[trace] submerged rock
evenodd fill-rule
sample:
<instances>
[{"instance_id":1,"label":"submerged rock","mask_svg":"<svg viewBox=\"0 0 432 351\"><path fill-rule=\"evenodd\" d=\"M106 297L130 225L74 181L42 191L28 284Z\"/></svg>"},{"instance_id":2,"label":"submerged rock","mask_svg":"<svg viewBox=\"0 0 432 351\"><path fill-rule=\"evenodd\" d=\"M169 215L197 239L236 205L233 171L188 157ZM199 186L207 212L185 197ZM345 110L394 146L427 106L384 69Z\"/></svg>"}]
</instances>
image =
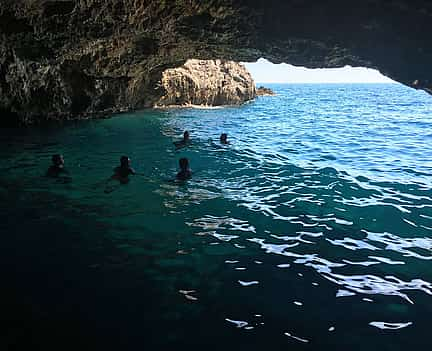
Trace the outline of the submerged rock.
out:
<instances>
[{"instance_id":1,"label":"submerged rock","mask_svg":"<svg viewBox=\"0 0 432 351\"><path fill-rule=\"evenodd\" d=\"M199 105L210 106L233 105L239 105L256 97L256 89L251 75L243 65L232 61L212 60L204 60L190 59L182 67L165 70L163 74L161 83L165 93L162 97L156 104L156 106L176 106Z\"/></svg>"},{"instance_id":2,"label":"submerged rock","mask_svg":"<svg viewBox=\"0 0 432 351\"><path fill-rule=\"evenodd\" d=\"M273 90L272 90L269 88L263 87L265 86L261 86L256 90L257 96L272 96L276 95Z\"/></svg>"}]
</instances>

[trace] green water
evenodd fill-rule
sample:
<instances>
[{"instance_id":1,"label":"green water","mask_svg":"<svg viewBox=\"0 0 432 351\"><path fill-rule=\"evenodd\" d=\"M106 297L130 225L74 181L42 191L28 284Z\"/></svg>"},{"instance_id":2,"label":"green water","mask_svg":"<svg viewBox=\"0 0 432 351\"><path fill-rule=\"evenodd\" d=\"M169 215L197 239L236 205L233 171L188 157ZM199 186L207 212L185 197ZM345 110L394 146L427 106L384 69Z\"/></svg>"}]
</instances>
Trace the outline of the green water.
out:
<instances>
[{"instance_id":1,"label":"green water","mask_svg":"<svg viewBox=\"0 0 432 351\"><path fill-rule=\"evenodd\" d=\"M0 168L1 230L3 243L0 249L4 297L0 306L7 325L5 343L11 349L78 347L104 349L160 349L175 347L183 349L266 349L402 350L431 346L427 336L431 314L432 276L432 196L431 97L397 85L289 85L273 87L279 95L263 98L239 108L196 110L143 111L106 120L89 121L25 130L3 130ZM139 173L126 186L106 181L124 153L132 159L132 165ZM63 153L71 180L43 178L53 153ZM181 156L189 158L194 175L188 183L173 182ZM172 142L179 140L184 130L191 131L192 145L176 151ZM217 137L227 131L231 145L220 146Z\"/></svg>"}]
</instances>

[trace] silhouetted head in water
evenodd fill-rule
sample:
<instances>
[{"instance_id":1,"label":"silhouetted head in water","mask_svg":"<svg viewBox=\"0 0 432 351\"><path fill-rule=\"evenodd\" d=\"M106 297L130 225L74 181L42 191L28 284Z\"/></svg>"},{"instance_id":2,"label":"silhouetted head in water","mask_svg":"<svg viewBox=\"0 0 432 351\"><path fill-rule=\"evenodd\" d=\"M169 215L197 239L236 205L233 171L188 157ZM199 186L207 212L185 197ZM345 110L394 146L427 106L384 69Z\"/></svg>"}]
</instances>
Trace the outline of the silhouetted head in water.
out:
<instances>
[{"instance_id":1,"label":"silhouetted head in water","mask_svg":"<svg viewBox=\"0 0 432 351\"><path fill-rule=\"evenodd\" d=\"M181 158L179 161L180 172L178 172L176 178L179 180L186 180L192 177L192 172L189 167L189 160L186 158Z\"/></svg>"},{"instance_id":2,"label":"silhouetted head in water","mask_svg":"<svg viewBox=\"0 0 432 351\"><path fill-rule=\"evenodd\" d=\"M227 144L229 143L227 139L227 135L226 133L222 133L220 136L220 143L223 144Z\"/></svg>"},{"instance_id":3,"label":"silhouetted head in water","mask_svg":"<svg viewBox=\"0 0 432 351\"><path fill-rule=\"evenodd\" d=\"M190 135L189 131L184 131L183 135L183 139L179 141L174 142L174 146L175 145L177 149L185 147L189 145L190 145L191 141L190 139Z\"/></svg>"},{"instance_id":4,"label":"silhouetted head in water","mask_svg":"<svg viewBox=\"0 0 432 351\"><path fill-rule=\"evenodd\" d=\"M62 155L60 154L54 154L51 159L54 166L61 168L65 167L64 166L64 159Z\"/></svg>"},{"instance_id":5,"label":"silhouetted head in water","mask_svg":"<svg viewBox=\"0 0 432 351\"><path fill-rule=\"evenodd\" d=\"M181 158L179 161L179 166L181 170L187 170L189 167L189 160L186 158Z\"/></svg>"},{"instance_id":6,"label":"silhouetted head in water","mask_svg":"<svg viewBox=\"0 0 432 351\"><path fill-rule=\"evenodd\" d=\"M57 177L62 173L67 173L65 169L64 168L64 159L62 155L60 154L56 154L51 157L52 163L52 164L47 171L46 175L52 177Z\"/></svg>"},{"instance_id":7,"label":"silhouetted head in water","mask_svg":"<svg viewBox=\"0 0 432 351\"><path fill-rule=\"evenodd\" d=\"M122 156L120 159L120 163L121 167L127 168L129 167L131 162L130 158L126 156Z\"/></svg>"},{"instance_id":8,"label":"silhouetted head in water","mask_svg":"<svg viewBox=\"0 0 432 351\"><path fill-rule=\"evenodd\" d=\"M120 159L120 166L116 167L114 170L114 174L111 179L116 179L120 181L122 183L126 183L129 181L128 176L131 174L135 174L135 170L134 169L130 167L131 163L130 157L126 156L122 156Z\"/></svg>"},{"instance_id":9,"label":"silhouetted head in water","mask_svg":"<svg viewBox=\"0 0 432 351\"><path fill-rule=\"evenodd\" d=\"M190 136L189 131L185 131L183 134L183 140L184 142L188 142L190 140Z\"/></svg>"}]
</instances>

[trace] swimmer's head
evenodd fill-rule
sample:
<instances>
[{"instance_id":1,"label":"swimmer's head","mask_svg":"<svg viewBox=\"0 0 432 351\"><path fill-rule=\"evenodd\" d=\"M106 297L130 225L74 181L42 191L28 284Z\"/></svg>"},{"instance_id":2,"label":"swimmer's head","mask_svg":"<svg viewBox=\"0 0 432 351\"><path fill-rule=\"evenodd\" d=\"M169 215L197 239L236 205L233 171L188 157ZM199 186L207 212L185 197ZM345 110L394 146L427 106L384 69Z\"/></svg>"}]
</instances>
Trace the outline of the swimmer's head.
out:
<instances>
[{"instance_id":1,"label":"swimmer's head","mask_svg":"<svg viewBox=\"0 0 432 351\"><path fill-rule=\"evenodd\" d=\"M179 165L181 170L187 170L189 167L189 160L186 158L181 158L179 161Z\"/></svg>"},{"instance_id":2,"label":"swimmer's head","mask_svg":"<svg viewBox=\"0 0 432 351\"><path fill-rule=\"evenodd\" d=\"M227 141L227 133L222 133L220 136L220 141L221 143L225 143L226 145Z\"/></svg>"},{"instance_id":3,"label":"swimmer's head","mask_svg":"<svg viewBox=\"0 0 432 351\"><path fill-rule=\"evenodd\" d=\"M122 167L129 167L129 166L131 162L131 160L126 156L122 156L120 159L120 163Z\"/></svg>"},{"instance_id":4,"label":"swimmer's head","mask_svg":"<svg viewBox=\"0 0 432 351\"><path fill-rule=\"evenodd\" d=\"M52 163L56 166L60 166L64 165L64 159L62 155L60 154L56 154L54 155L53 155L51 159L52 159Z\"/></svg>"},{"instance_id":5,"label":"swimmer's head","mask_svg":"<svg viewBox=\"0 0 432 351\"><path fill-rule=\"evenodd\" d=\"M189 140L190 135L189 132L190 131L185 131L183 135L184 140Z\"/></svg>"}]
</instances>

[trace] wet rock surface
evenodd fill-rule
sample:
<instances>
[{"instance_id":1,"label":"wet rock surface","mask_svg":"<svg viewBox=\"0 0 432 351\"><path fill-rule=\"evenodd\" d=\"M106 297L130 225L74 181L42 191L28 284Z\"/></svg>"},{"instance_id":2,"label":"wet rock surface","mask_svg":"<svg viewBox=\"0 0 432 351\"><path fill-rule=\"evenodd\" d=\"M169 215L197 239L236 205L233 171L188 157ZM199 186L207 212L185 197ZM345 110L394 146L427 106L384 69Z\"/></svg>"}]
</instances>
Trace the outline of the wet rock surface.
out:
<instances>
[{"instance_id":1,"label":"wet rock surface","mask_svg":"<svg viewBox=\"0 0 432 351\"><path fill-rule=\"evenodd\" d=\"M314 68L321 67L362 66L379 69L383 74L410 86L432 92L432 72L429 67L432 57L432 46L429 38L432 27L432 3L425 0L376 1L372 0L350 3L341 0L317 1L244 0L234 1L227 0L205 1L84 0L0 0L0 124L17 123L31 124L46 120L79 118L153 106L165 92L158 84L165 69L182 66L188 58L251 61L264 57L276 63L282 62Z\"/></svg>"},{"instance_id":2,"label":"wet rock surface","mask_svg":"<svg viewBox=\"0 0 432 351\"><path fill-rule=\"evenodd\" d=\"M272 96L276 95L274 91L272 89L262 86L261 86L256 89L257 96Z\"/></svg>"},{"instance_id":3,"label":"wet rock surface","mask_svg":"<svg viewBox=\"0 0 432 351\"><path fill-rule=\"evenodd\" d=\"M163 73L162 84L165 93L161 99L156 103L156 106L174 106L197 105L211 106L234 105L239 105L256 97L255 85L251 75L243 65L232 61L210 60L200 60L192 59L187 61L184 65L178 68L168 69Z\"/></svg>"}]
</instances>

